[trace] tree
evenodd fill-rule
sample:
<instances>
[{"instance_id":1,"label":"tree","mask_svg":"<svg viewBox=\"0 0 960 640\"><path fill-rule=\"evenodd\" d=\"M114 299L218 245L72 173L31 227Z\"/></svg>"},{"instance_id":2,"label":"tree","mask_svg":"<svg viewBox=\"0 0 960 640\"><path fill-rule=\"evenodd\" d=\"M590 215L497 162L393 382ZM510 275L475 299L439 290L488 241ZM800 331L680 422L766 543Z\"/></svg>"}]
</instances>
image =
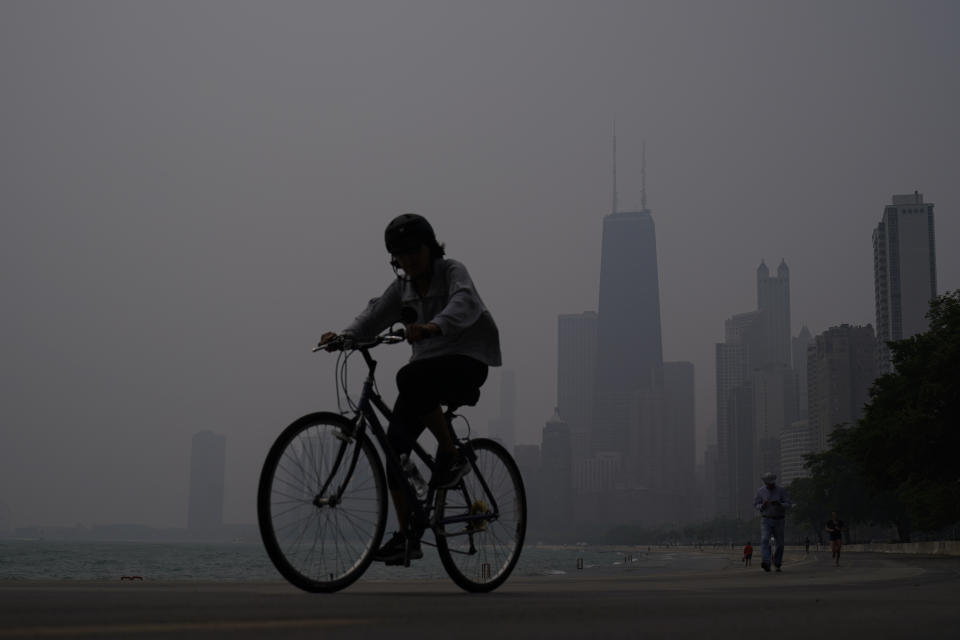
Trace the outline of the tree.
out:
<instances>
[{"instance_id":1,"label":"tree","mask_svg":"<svg viewBox=\"0 0 960 640\"><path fill-rule=\"evenodd\" d=\"M858 425L841 436L835 445L841 454L854 461L874 494L893 494L906 508L921 531L937 529L960 520L960 356L960 290L937 297L931 302L929 331L890 344L895 372L878 378L871 389L871 398Z\"/></svg>"},{"instance_id":2,"label":"tree","mask_svg":"<svg viewBox=\"0 0 960 640\"><path fill-rule=\"evenodd\" d=\"M847 523L892 524L897 528L899 540L905 542L910 540L911 521L909 515L895 496L889 491L872 487L867 481L851 447L851 435L854 430L848 425L837 425L830 436L830 448L823 452L805 456L805 467L810 470L810 477L795 480L790 487L790 494L795 506L791 511L791 519L798 525L807 525L819 536L830 511L838 511Z\"/></svg>"}]
</instances>

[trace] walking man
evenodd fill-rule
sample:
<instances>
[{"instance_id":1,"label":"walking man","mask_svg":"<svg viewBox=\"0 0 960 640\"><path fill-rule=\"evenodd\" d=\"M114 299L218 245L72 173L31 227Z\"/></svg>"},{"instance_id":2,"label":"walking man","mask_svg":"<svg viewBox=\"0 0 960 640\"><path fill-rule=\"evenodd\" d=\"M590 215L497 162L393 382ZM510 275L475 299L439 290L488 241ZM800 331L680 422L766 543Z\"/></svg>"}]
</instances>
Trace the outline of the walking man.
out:
<instances>
[{"instance_id":1,"label":"walking man","mask_svg":"<svg viewBox=\"0 0 960 640\"><path fill-rule=\"evenodd\" d=\"M763 485L758 490L754 502L754 506L761 516L761 566L764 571L769 572L771 567L771 559L770 538L775 540L775 549L772 560L777 572L781 571L784 547L785 519L786 512L792 505L786 490L776 484L776 475L769 472L762 476Z\"/></svg>"},{"instance_id":2,"label":"walking man","mask_svg":"<svg viewBox=\"0 0 960 640\"><path fill-rule=\"evenodd\" d=\"M825 529L829 534L832 556L835 561L835 566L839 566L840 554L842 543L842 530L845 524L840 520L836 511L831 511L831 518L826 524Z\"/></svg>"}]
</instances>

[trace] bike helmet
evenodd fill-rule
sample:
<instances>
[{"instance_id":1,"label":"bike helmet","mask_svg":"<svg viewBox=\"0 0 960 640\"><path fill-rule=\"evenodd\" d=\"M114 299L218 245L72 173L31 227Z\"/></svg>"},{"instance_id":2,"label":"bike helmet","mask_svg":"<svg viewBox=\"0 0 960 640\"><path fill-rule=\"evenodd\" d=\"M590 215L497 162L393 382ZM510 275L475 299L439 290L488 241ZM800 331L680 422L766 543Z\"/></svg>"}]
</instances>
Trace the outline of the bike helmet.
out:
<instances>
[{"instance_id":1,"label":"bike helmet","mask_svg":"<svg viewBox=\"0 0 960 640\"><path fill-rule=\"evenodd\" d=\"M396 255L416 249L423 244L433 249L438 246L433 228L425 218L417 214L411 213L405 213L393 219L388 225L385 231L385 243L387 251L392 255Z\"/></svg>"}]
</instances>

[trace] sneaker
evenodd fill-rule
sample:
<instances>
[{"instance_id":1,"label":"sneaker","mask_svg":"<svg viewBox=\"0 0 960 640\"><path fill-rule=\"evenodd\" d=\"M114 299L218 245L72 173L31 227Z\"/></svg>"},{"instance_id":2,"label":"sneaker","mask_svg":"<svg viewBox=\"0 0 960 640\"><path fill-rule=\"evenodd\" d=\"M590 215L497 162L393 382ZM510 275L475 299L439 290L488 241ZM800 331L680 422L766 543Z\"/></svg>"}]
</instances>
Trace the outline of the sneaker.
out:
<instances>
[{"instance_id":1,"label":"sneaker","mask_svg":"<svg viewBox=\"0 0 960 640\"><path fill-rule=\"evenodd\" d=\"M782 571L780 566L776 566L775 570L776 572L780 572Z\"/></svg>"},{"instance_id":2,"label":"sneaker","mask_svg":"<svg viewBox=\"0 0 960 640\"><path fill-rule=\"evenodd\" d=\"M465 476L470 472L470 466L469 461L458 451L453 455L438 454L435 469L431 477L430 486L441 489L449 489L455 487L461 480Z\"/></svg>"},{"instance_id":3,"label":"sneaker","mask_svg":"<svg viewBox=\"0 0 960 640\"><path fill-rule=\"evenodd\" d=\"M761 563L761 565L762 569L766 572L770 572L770 565L767 563Z\"/></svg>"},{"instance_id":4,"label":"sneaker","mask_svg":"<svg viewBox=\"0 0 960 640\"><path fill-rule=\"evenodd\" d=\"M380 547L373 556L373 561L383 562L388 566L394 566L404 564L404 559L408 538L403 532L398 531L393 534L390 540ZM410 560L415 560L423 557L419 539L411 539L409 542L409 552L408 556Z\"/></svg>"}]
</instances>

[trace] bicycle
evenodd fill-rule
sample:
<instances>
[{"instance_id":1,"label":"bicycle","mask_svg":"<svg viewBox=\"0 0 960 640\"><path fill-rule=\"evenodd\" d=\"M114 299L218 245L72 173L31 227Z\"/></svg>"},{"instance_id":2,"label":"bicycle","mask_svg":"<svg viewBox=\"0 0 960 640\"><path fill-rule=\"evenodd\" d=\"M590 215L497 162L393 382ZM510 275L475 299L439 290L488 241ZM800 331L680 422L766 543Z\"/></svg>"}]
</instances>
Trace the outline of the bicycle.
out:
<instances>
[{"instance_id":1,"label":"bicycle","mask_svg":"<svg viewBox=\"0 0 960 640\"><path fill-rule=\"evenodd\" d=\"M388 506L384 466L403 474L403 464L387 438L376 411L389 422L393 416L377 390L375 375L377 363L369 353L374 347L403 341L403 330L388 332L363 343L341 336L312 350L340 351L336 366L338 406L342 389L349 409L304 415L284 429L268 452L260 477L257 500L258 524L268 555L280 574L296 587L311 592L333 592L348 587L367 570L384 535ZM410 509L404 566L409 566L411 539L429 528L436 542L423 544L436 547L444 569L457 585L469 592L490 592L510 577L522 550L526 526L526 498L521 475L515 461L501 444L487 438L458 439L452 423L460 406L477 404L479 389L468 397L445 399L444 417L458 448L469 462L470 471L451 489L429 487L421 496L411 482L401 483ZM369 369L359 399L353 403L347 393L347 360L358 351ZM434 459L417 442L412 452L431 471Z\"/></svg>"}]
</instances>

